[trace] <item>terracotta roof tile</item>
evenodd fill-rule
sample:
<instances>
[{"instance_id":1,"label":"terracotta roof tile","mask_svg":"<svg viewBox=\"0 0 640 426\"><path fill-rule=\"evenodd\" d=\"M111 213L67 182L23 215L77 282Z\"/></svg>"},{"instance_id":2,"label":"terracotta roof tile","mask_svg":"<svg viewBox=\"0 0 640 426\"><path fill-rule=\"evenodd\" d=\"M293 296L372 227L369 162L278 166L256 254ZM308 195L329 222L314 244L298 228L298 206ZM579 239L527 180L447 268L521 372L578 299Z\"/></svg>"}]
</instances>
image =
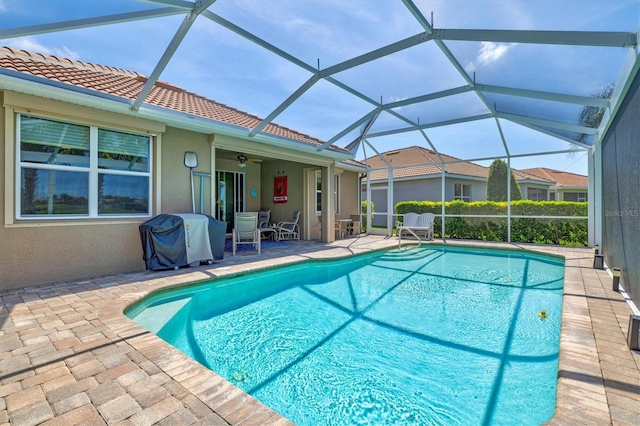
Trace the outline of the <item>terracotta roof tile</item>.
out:
<instances>
[{"instance_id":1,"label":"terracotta roof tile","mask_svg":"<svg viewBox=\"0 0 640 426\"><path fill-rule=\"evenodd\" d=\"M522 171L541 178L547 179L555 183L556 187L584 188L588 188L588 177L583 175L541 167L537 168L531 168L522 170Z\"/></svg>"},{"instance_id":2,"label":"terracotta roof tile","mask_svg":"<svg viewBox=\"0 0 640 426\"><path fill-rule=\"evenodd\" d=\"M69 84L128 99L135 100L149 78L139 73L118 68L99 65L19 50L0 46L0 67ZM147 103L250 129L259 124L263 119L188 91L166 82L157 81L145 101ZM325 142L313 137L271 122L262 130L267 133L319 146ZM332 144L332 148L347 151Z\"/></svg>"},{"instance_id":3,"label":"terracotta roof tile","mask_svg":"<svg viewBox=\"0 0 640 426\"><path fill-rule=\"evenodd\" d=\"M524 170L513 169L514 174L517 180L519 181L526 180L530 180L543 182L548 184L549 183L553 183L553 180L547 178L543 176L535 175Z\"/></svg>"},{"instance_id":4,"label":"terracotta roof tile","mask_svg":"<svg viewBox=\"0 0 640 426\"><path fill-rule=\"evenodd\" d=\"M394 179L433 175L440 175L442 171L442 166L440 160L435 152L428 149L417 146L410 147L381 153L394 168ZM487 178L488 168L469 162L461 161L457 158L441 153L440 155L445 162L453 162L445 164L445 172L449 174L464 175L483 178ZM371 177L372 180L388 179L388 171L386 163L378 156L373 157L369 157L366 161L372 169L385 168L380 170L373 170Z\"/></svg>"},{"instance_id":5,"label":"terracotta roof tile","mask_svg":"<svg viewBox=\"0 0 640 426\"><path fill-rule=\"evenodd\" d=\"M404 148L381 153L394 168L394 179L441 175L441 169L440 160L435 152L428 149L416 146ZM559 179L562 184L557 186L583 186L581 185L570 185L581 183L580 177L584 179L584 186L586 187L586 176L574 175L570 173L554 171L550 169L538 168L521 170L513 169L517 181L532 180L543 183L552 184ZM489 168L471 162L463 161L448 155L440 153L440 155L445 162L445 170L447 174L463 175L486 179L488 175ZM380 170L373 170L371 174L371 180L388 180L388 169L386 164L378 155L365 160L369 167Z\"/></svg>"}]
</instances>

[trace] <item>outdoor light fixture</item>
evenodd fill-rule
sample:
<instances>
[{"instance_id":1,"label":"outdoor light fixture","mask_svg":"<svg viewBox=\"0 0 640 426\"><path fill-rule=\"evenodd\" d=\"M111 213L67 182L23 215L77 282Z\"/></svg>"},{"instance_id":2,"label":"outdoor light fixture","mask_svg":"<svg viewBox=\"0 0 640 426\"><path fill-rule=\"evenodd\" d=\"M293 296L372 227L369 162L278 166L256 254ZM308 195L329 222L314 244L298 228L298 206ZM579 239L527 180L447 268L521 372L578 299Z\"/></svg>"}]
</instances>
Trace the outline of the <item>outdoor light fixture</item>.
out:
<instances>
[{"instance_id":1,"label":"outdoor light fixture","mask_svg":"<svg viewBox=\"0 0 640 426\"><path fill-rule=\"evenodd\" d=\"M640 315L630 314L628 332L627 336L628 342L627 340L628 345L631 350L640 350L640 344L639 342L640 338Z\"/></svg>"},{"instance_id":2,"label":"outdoor light fixture","mask_svg":"<svg viewBox=\"0 0 640 426\"><path fill-rule=\"evenodd\" d=\"M238 162L239 161L238 165L241 169L242 168L246 167L246 161L248 161L248 157L243 154L239 154L237 157Z\"/></svg>"},{"instance_id":3,"label":"outdoor light fixture","mask_svg":"<svg viewBox=\"0 0 640 426\"><path fill-rule=\"evenodd\" d=\"M619 292L619 284L621 272L620 268L615 268L614 266L613 271L613 291Z\"/></svg>"},{"instance_id":4,"label":"outdoor light fixture","mask_svg":"<svg viewBox=\"0 0 640 426\"><path fill-rule=\"evenodd\" d=\"M599 245L594 245L594 255L593 268L596 269L604 269L603 255L599 253Z\"/></svg>"}]
</instances>

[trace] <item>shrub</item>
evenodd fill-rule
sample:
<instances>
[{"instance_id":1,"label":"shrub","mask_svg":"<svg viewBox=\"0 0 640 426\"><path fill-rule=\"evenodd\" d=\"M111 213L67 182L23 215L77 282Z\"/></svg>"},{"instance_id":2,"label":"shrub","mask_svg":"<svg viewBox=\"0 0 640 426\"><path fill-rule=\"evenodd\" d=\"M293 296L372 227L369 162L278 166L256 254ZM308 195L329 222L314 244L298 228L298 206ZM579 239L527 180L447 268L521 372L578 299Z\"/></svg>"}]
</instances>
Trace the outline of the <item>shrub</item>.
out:
<instances>
[{"instance_id":1,"label":"shrub","mask_svg":"<svg viewBox=\"0 0 640 426\"><path fill-rule=\"evenodd\" d=\"M588 246L587 219L524 218L515 216L587 216L588 203L582 202L517 200L511 203L511 241L515 242L575 246ZM469 239L492 241L507 241L508 236L507 217L447 217L445 224L446 238ZM480 216L499 215L507 216L507 203L487 201L468 203L460 200L445 202L445 215L476 215ZM441 238L441 203L430 201L404 201L398 203L395 208L398 215L410 212L421 213L430 212L436 214L434 226L434 235Z\"/></svg>"},{"instance_id":2,"label":"shrub","mask_svg":"<svg viewBox=\"0 0 640 426\"><path fill-rule=\"evenodd\" d=\"M362 225L362 229L364 233L368 230L366 228L367 224L366 218L367 216L367 202L366 200L361 202L361 212L363 216ZM373 201L369 201L369 202L371 206L371 218L373 221L374 213L374 205Z\"/></svg>"}]
</instances>

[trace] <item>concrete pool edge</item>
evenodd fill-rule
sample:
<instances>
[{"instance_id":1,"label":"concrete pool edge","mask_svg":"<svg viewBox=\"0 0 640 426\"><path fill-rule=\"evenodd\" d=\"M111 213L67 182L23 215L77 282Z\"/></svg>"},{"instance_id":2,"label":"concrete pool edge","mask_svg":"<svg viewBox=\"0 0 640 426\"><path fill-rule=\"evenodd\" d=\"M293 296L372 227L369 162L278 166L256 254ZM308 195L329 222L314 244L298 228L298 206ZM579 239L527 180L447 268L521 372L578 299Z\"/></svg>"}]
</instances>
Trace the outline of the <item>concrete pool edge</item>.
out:
<instances>
[{"instance_id":1,"label":"concrete pool edge","mask_svg":"<svg viewBox=\"0 0 640 426\"><path fill-rule=\"evenodd\" d=\"M564 423L564 419L574 421L584 421L586 417L591 417L600 424L604 419L600 409L593 410L592 405L598 405L598 398L586 405L580 413L576 413L574 406L566 410L564 408L565 394L570 395L575 394L576 390L572 382L571 376L583 374L581 370L575 369L574 359L588 357L593 353L588 350L586 352L567 344L572 340L567 335L582 331L575 328L564 319L565 313L574 314L576 309L581 310L585 307L581 305L570 305L568 299L563 295L561 335L559 362L558 385L556 397L556 410L549 424L553 424L558 421ZM457 241L450 243L436 242L429 244L439 247L456 247L467 248L471 247L492 250L511 250L546 255L556 258L562 258L565 262L565 280L563 293L567 294L567 266L575 267L565 255L545 250L545 247L533 246L519 246L499 244L486 245L475 242ZM171 289L195 285L211 280L206 279L175 285L165 286L152 292L141 298L128 304L123 313L130 309L142 301ZM224 279L276 268L280 266L269 265L271 266L253 268L244 271L220 275L215 279ZM348 257L354 254L344 254L333 257L320 259L299 259L294 262L287 263L287 265L312 261L324 261ZM582 280L574 282L571 286L571 293L586 296ZM196 363L205 370L212 373L214 380L233 385L195 361L180 352L180 355ZM597 395L604 395L604 385L596 386L590 390ZM254 400L251 396L245 394L234 386L233 389L245 395L247 399ZM397 248L391 247L372 250L370 252ZM414 244L406 243L402 247L409 247ZM258 404L263 405L258 401L254 401ZM579 387L578 392L583 388ZM592 376L593 371L589 371Z\"/></svg>"},{"instance_id":2,"label":"concrete pool edge","mask_svg":"<svg viewBox=\"0 0 640 426\"><path fill-rule=\"evenodd\" d=\"M379 249L398 247L394 238L364 237L359 239L345 239L329 245L310 244L307 251L295 250L268 255L227 258L213 265L159 273L140 273L101 278L74 283L61 283L0 293L7 312L0 335L0 361L4 367L17 363L25 353L29 355L29 369L26 364L5 369L0 397L7 401L5 410L0 409L0 424L12 419L17 425L21 416L41 415L43 420L57 419L61 422L73 413L97 416L105 420L176 419L178 415L186 416L203 424L236 424L243 421L253 424L291 424L286 420L124 316L124 308L156 290L234 273L252 271L269 265L289 263L293 260L331 258ZM585 248L534 246L456 241L453 245L529 250L544 254L560 254L566 258L556 412L548 424L631 424L640 418L640 409L624 406L640 400L640 391L631 384L638 383L640 356L629 351L625 344L625 304L618 293L611 292L610 279L605 271L592 269L593 252ZM106 386L121 388L117 407L94 399L93 390ZM164 399L148 406L142 403L136 386L141 383L149 385L147 402L156 401L151 397L165 390ZM66 370L67 382L45 381L55 368ZM607 340L602 340L597 327L607 320ZM619 378L611 375L610 364L623 365ZM74 400L77 407L60 408L60 402ZM29 385L39 380L37 398ZM599 312L599 304L612 306ZM12 355L17 361L8 365ZM590 314L595 312L599 315L592 319Z\"/></svg>"}]
</instances>

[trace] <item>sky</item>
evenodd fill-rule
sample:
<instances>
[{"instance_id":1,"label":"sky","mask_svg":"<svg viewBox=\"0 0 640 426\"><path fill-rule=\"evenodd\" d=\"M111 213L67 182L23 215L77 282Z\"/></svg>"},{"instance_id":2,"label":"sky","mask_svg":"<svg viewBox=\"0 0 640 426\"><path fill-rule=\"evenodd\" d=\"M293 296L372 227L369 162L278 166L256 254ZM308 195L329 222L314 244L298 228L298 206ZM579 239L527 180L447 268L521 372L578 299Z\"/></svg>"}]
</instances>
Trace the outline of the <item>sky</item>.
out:
<instances>
[{"instance_id":1,"label":"sky","mask_svg":"<svg viewBox=\"0 0 640 426\"><path fill-rule=\"evenodd\" d=\"M216 0L208 11L285 52L307 68L285 59L204 16L198 16L159 79L263 118L269 115L313 75L308 68L324 69L425 31L401 0ZM314 84L273 120L277 123L327 141L346 132L335 144L345 147L360 134L363 124L346 133L351 125L372 111L379 103L386 104L466 85L465 79L434 41L428 41L332 75L334 82L323 79ZM592 96L619 79L630 49L621 48L456 41L446 40L444 44L466 74L478 84L495 85L586 96ZM639 0L474 0L413 1L436 29L477 29L615 31L637 32L640 22ZM1 37L0 45L102 65L118 67L150 75L185 17L180 15L17 37ZM572 149L569 143L503 119L488 119L376 137L375 134L408 127L407 123L384 111L371 126L365 147L357 152L356 158L416 144L467 160L514 155ZM581 106L486 93L481 97L472 91L441 99L399 107L392 110L415 123L426 124L485 114L489 106L497 111L576 125ZM180 0L147 1L123 0L0 0L0 35L15 28L163 7ZM587 175L587 151L510 159L514 168L547 167ZM362 96L351 94L333 82L350 86ZM490 160L478 162L488 166Z\"/></svg>"}]
</instances>

